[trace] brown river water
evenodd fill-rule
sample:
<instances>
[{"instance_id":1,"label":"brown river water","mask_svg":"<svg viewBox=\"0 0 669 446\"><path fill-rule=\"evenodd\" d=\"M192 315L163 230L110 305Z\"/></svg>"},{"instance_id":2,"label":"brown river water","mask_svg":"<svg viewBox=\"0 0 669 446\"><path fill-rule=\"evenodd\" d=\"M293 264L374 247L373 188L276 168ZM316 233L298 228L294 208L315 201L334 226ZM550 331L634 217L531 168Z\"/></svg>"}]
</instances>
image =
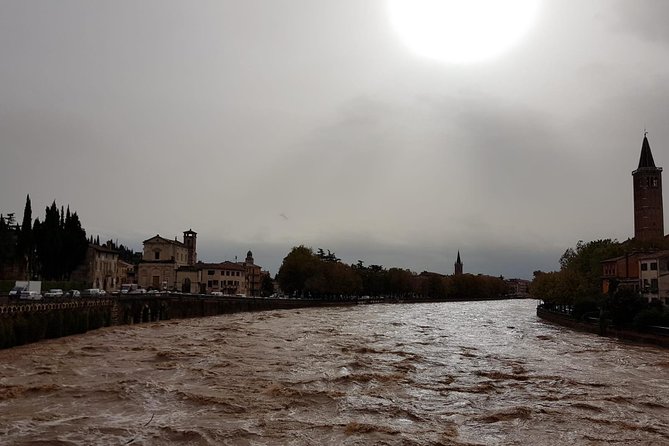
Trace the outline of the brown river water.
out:
<instances>
[{"instance_id":1,"label":"brown river water","mask_svg":"<svg viewBox=\"0 0 669 446\"><path fill-rule=\"evenodd\" d=\"M669 351L651 346L640 346L569 330L543 322L536 317L534 300L508 301L375 305L243 313L206 318L112 327L81 335L0 351L0 443L15 445L159 445L163 444L230 445L669 445Z\"/></svg>"}]
</instances>

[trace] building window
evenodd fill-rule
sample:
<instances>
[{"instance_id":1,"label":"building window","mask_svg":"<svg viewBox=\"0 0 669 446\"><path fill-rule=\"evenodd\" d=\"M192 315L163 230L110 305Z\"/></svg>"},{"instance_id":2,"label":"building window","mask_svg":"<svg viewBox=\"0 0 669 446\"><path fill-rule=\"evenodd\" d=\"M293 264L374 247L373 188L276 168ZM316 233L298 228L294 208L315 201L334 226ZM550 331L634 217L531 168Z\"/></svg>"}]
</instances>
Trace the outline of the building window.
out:
<instances>
[{"instance_id":1,"label":"building window","mask_svg":"<svg viewBox=\"0 0 669 446\"><path fill-rule=\"evenodd\" d=\"M655 270L656 272L657 268L657 264L656 262L652 262L651 264L650 262L650 270Z\"/></svg>"},{"instance_id":2,"label":"building window","mask_svg":"<svg viewBox=\"0 0 669 446\"><path fill-rule=\"evenodd\" d=\"M210 279L207 283L207 285L210 289L212 286L212 282Z\"/></svg>"},{"instance_id":3,"label":"building window","mask_svg":"<svg viewBox=\"0 0 669 446\"><path fill-rule=\"evenodd\" d=\"M646 271L648 268L648 267L647 263L641 263L641 269L642 271Z\"/></svg>"},{"instance_id":4,"label":"building window","mask_svg":"<svg viewBox=\"0 0 669 446\"><path fill-rule=\"evenodd\" d=\"M219 283L219 281L217 280L213 280L213 286L214 286L218 287Z\"/></svg>"},{"instance_id":5,"label":"building window","mask_svg":"<svg viewBox=\"0 0 669 446\"><path fill-rule=\"evenodd\" d=\"M229 276L230 275L230 271L226 270L225 273L226 276Z\"/></svg>"},{"instance_id":6,"label":"building window","mask_svg":"<svg viewBox=\"0 0 669 446\"><path fill-rule=\"evenodd\" d=\"M154 258L155 260L159 260L160 258L160 253L159 251L155 251L154 254Z\"/></svg>"},{"instance_id":7,"label":"building window","mask_svg":"<svg viewBox=\"0 0 669 446\"><path fill-rule=\"evenodd\" d=\"M215 274L215 270L208 270L208 274L209 276L213 276Z\"/></svg>"}]
</instances>

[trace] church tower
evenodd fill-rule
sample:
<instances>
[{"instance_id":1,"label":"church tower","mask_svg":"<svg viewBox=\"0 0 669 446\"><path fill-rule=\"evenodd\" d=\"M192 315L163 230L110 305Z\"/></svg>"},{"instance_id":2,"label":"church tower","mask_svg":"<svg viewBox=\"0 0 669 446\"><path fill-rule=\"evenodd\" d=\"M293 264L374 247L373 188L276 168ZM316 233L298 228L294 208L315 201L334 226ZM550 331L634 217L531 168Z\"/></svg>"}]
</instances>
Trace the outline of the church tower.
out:
<instances>
[{"instance_id":1,"label":"church tower","mask_svg":"<svg viewBox=\"0 0 669 446\"><path fill-rule=\"evenodd\" d=\"M634 213L634 238L640 241L649 241L661 239L664 235L663 216L663 211L661 167L656 167L652 155L649 143L646 134L644 136L638 168L632 172L633 177Z\"/></svg>"},{"instance_id":2,"label":"church tower","mask_svg":"<svg viewBox=\"0 0 669 446\"><path fill-rule=\"evenodd\" d=\"M462 264L459 251L458 250L457 259L454 265L454 275L459 275L463 274L463 264Z\"/></svg>"},{"instance_id":3,"label":"church tower","mask_svg":"<svg viewBox=\"0 0 669 446\"><path fill-rule=\"evenodd\" d=\"M183 236L184 244L187 249L187 264L191 266L197 262L196 243L197 233L189 229L188 231L184 231Z\"/></svg>"}]
</instances>

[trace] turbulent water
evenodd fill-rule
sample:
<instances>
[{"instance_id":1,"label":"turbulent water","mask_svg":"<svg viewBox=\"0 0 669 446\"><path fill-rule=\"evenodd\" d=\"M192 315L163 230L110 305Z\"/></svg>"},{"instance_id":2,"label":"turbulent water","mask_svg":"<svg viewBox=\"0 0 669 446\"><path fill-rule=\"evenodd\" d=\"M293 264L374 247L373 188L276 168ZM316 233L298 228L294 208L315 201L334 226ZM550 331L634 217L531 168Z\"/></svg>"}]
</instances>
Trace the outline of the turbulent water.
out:
<instances>
[{"instance_id":1,"label":"turbulent water","mask_svg":"<svg viewBox=\"0 0 669 446\"><path fill-rule=\"evenodd\" d=\"M0 443L24 445L222 444L237 445L443 445L578 445L582 444L669 445L669 352L658 348L632 345L547 324L536 318L533 300L398 305L368 305L235 314L216 317L107 328L82 335L0 351Z\"/></svg>"}]
</instances>

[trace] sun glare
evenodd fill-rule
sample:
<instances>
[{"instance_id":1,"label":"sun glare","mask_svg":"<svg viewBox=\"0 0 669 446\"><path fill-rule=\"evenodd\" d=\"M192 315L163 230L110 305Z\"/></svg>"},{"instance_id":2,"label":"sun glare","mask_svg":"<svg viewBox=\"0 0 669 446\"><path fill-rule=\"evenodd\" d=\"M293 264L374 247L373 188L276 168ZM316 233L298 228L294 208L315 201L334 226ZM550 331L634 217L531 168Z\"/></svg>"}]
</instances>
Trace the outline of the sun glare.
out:
<instances>
[{"instance_id":1,"label":"sun glare","mask_svg":"<svg viewBox=\"0 0 669 446\"><path fill-rule=\"evenodd\" d=\"M462 64L476 62L491 58L504 52L512 46L526 33L533 23L539 6L537 0L389 0L388 7L391 23L405 44L415 52L423 56L447 62Z\"/></svg>"}]
</instances>

